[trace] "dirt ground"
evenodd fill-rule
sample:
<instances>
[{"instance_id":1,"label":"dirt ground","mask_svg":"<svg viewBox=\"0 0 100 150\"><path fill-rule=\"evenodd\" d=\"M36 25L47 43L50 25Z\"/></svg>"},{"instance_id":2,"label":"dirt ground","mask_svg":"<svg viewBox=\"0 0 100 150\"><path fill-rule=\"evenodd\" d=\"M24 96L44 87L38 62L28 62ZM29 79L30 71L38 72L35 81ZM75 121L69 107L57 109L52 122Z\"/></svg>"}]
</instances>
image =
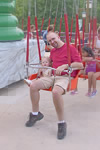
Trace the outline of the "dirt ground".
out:
<instances>
[{"instance_id":1,"label":"dirt ground","mask_svg":"<svg viewBox=\"0 0 100 150\"><path fill-rule=\"evenodd\" d=\"M52 96L51 92L43 91L40 92L41 97L40 104L40 110L44 115L44 119L38 122L33 126L35 127L27 128L25 126L25 122L27 121L29 112L31 111L31 104L29 94L29 89L27 85L25 85L23 81L18 82L11 85L6 88L0 90L0 148L3 150L42 150L40 149L47 150L51 150L52 148L55 150L100 150L100 94L100 83L98 80L97 82L97 86L98 92L96 96L92 98L89 98L85 96L85 95L87 91L87 80L79 79L78 90L78 94L77 94L73 96L69 94L71 93L65 93L67 94L63 96L64 100L65 114L65 118L67 122L67 135L64 140L59 140L56 138L57 128L57 118L53 104L52 100Z\"/></svg>"}]
</instances>

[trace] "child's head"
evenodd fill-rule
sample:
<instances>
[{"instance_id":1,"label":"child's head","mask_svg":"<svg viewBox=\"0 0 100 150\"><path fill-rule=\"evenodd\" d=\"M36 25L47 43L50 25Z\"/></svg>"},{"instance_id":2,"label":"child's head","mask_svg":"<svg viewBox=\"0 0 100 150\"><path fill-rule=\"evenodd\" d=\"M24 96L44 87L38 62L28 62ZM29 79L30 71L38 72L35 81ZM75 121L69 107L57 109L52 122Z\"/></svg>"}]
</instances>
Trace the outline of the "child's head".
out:
<instances>
[{"instance_id":1,"label":"child's head","mask_svg":"<svg viewBox=\"0 0 100 150\"><path fill-rule=\"evenodd\" d=\"M54 25L52 24L47 27L48 32L51 31L53 31Z\"/></svg>"},{"instance_id":2,"label":"child's head","mask_svg":"<svg viewBox=\"0 0 100 150\"><path fill-rule=\"evenodd\" d=\"M35 26L33 25L31 25L31 32L34 32L35 28Z\"/></svg>"},{"instance_id":3,"label":"child's head","mask_svg":"<svg viewBox=\"0 0 100 150\"><path fill-rule=\"evenodd\" d=\"M91 57L95 58L93 51L90 47L83 47L82 50L82 55L85 57Z\"/></svg>"},{"instance_id":4,"label":"child's head","mask_svg":"<svg viewBox=\"0 0 100 150\"><path fill-rule=\"evenodd\" d=\"M57 31L54 32L58 35L59 35L59 32Z\"/></svg>"},{"instance_id":5,"label":"child's head","mask_svg":"<svg viewBox=\"0 0 100 150\"><path fill-rule=\"evenodd\" d=\"M48 66L46 67L51 66L51 61L49 57L44 57L46 56L42 57L42 58L41 62L42 66Z\"/></svg>"},{"instance_id":6,"label":"child's head","mask_svg":"<svg viewBox=\"0 0 100 150\"><path fill-rule=\"evenodd\" d=\"M80 31L80 39L83 39L83 31Z\"/></svg>"}]
</instances>

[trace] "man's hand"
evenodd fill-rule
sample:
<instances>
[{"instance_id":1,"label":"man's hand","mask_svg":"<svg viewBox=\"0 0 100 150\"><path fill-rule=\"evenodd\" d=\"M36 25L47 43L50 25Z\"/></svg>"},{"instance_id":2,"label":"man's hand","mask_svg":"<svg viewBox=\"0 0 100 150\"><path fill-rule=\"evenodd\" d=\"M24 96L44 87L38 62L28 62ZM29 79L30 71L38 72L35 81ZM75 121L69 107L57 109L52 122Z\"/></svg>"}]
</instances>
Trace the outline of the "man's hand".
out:
<instances>
[{"instance_id":1,"label":"man's hand","mask_svg":"<svg viewBox=\"0 0 100 150\"><path fill-rule=\"evenodd\" d=\"M66 69L68 69L68 64L63 64L65 65L59 66L56 70L56 75L61 75L62 72Z\"/></svg>"}]
</instances>

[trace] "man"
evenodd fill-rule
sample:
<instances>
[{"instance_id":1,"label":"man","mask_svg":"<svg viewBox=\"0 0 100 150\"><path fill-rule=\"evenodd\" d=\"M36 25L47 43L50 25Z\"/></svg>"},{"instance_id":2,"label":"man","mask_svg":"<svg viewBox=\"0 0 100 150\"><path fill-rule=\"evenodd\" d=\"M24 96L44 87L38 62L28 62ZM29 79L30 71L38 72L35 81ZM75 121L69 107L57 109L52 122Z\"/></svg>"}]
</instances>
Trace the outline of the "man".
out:
<instances>
[{"instance_id":1,"label":"man","mask_svg":"<svg viewBox=\"0 0 100 150\"><path fill-rule=\"evenodd\" d=\"M32 111L34 112L30 113L30 115L29 119L26 123L26 126L29 127L33 126L36 122L36 121L40 120L44 117L42 113L40 112L39 111L39 98L40 100L39 91L41 89L46 89L52 86L52 95L55 108L57 113L58 119L58 128L57 137L58 139L62 139L65 137L66 133L66 123L64 119L64 111L63 100L62 96L66 91L68 83L68 75L64 75L66 74L63 72L65 69L68 69L68 63L67 48L65 43L61 41L59 36L56 33L52 32L48 32L47 37L47 39L50 44L50 45L54 47L55 48L51 50L50 58L52 62L52 65L55 69L56 67L56 78L55 76L47 77L43 77L33 82L32 83L30 86L30 94L32 105ZM71 67L79 68L79 69L83 67L82 63L77 51L74 47L70 46L71 56ZM76 75L76 71L75 70L72 74L72 78L73 77Z\"/></svg>"}]
</instances>

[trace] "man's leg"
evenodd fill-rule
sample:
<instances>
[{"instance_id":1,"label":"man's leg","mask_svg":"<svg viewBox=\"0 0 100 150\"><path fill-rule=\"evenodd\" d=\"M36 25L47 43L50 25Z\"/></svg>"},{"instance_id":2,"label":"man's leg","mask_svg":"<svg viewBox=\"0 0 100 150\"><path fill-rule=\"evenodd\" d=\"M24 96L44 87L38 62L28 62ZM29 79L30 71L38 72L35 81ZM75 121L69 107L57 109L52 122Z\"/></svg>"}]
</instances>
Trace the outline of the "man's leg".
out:
<instances>
[{"instance_id":1,"label":"man's leg","mask_svg":"<svg viewBox=\"0 0 100 150\"><path fill-rule=\"evenodd\" d=\"M33 82L32 83L30 86L30 95L32 106L32 111L34 112L38 112L39 110L39 102L40 96L39 91L40 89L44 89L45 88L43 84L40 80L36 80Z\"/></svg>"},{"instance_id":2,"label":"man's leg","mask_svg":"<svg viewBox=\"0 0 100 150\"><path fill-rule=\"evenodd\" d=\"M53 97L53 100L56 111L58 118L59 122L58 125L58 129L57 138L59 139L63 139L65 137L66 133L66 122L64 120L64 107L62 95L64 93L64 89L58 86L54 86L52 93Z\"/></svg>"},{"instance_id":3,"label":"man's leg","mask_svg":"<svg viewBox=\"0 0 100 150\"><path fill-rule=\"evenodd\" d=\"M44 89L45 88L43 83L41 82L43 81L37 80L36 80L32 82L30 86L30 96L32 104L32 113L30 113L29 119L26 123L26 126L29 127L33 126L36 122L36 121L40 120L44 117L42 113L40 112L39 111L39 102L40 96L39 91L40 89Z\"/></svg>"},{"instance_id":4,"label":"man's leg","mask_svg":"<svg viewBox=\"0 0 100 150\"><path fill-rule=\"evenodd\" d=\"M54 104L57 114L59 122L60 121L64 120L64 107L62 95L64 93L64 89L60 88L62 87L56 86L55 86L52 91L53 99Z\"/></svg>"},{"instance_id":5,"label":"man's leg","mask_svg":"<svg viewBox=\"0 0 100 150\"><path fill-rule=\"evenodd\" d=\"M92 78L94 73L92 72L88 72L88 92L91 92L92 84Z\"/></svg>"}]
</instances>

